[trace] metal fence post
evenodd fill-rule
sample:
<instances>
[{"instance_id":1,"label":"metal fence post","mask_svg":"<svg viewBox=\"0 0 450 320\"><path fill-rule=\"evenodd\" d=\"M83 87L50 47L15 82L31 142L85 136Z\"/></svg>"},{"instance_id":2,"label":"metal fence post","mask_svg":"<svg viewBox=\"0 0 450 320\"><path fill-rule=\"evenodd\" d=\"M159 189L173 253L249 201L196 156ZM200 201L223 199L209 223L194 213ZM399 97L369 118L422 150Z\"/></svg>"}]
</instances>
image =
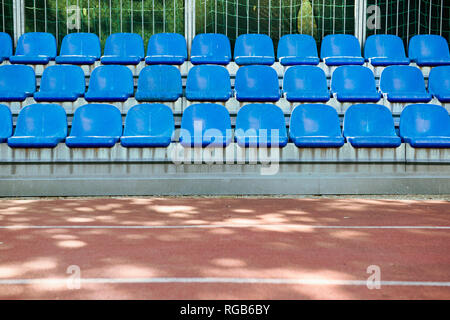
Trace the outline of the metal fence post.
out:
<instances>
[{"instance_id":1,"label":"metal fence post","mask_svg":"<svg viewBox=\"0 0 450 320\"><path fill-rule=\"evenodd\" d=\"M363 45L365 41L366 31L366 25L367 23L366 18L367 4L367 0L355 0L355 13L354 11L355 19L355 35L358 39L361 46Z\"/></svg>"},{"instance_id":2,"label":"metal fence post","mask_svg":"<svg viewBox=\"0 0 450 320\"><path fill-rule=\"evenodd\" d=\"M25 33L25 11L24 0L13 0L13 14L14 36L14 45L17 45L17 42L20 36Z\"/></svg>"},{"instance_id":3,"label":"metal fence post","mask_svg":"<svg viewBox=\"0 0 450 320\"><path fill-rule=\"evenodd\" d=\"M191 44L195 34L195 0L185 0L185 38L187 42L187 46L189 57L190 55Z\"/></svg>"}]
</instances>

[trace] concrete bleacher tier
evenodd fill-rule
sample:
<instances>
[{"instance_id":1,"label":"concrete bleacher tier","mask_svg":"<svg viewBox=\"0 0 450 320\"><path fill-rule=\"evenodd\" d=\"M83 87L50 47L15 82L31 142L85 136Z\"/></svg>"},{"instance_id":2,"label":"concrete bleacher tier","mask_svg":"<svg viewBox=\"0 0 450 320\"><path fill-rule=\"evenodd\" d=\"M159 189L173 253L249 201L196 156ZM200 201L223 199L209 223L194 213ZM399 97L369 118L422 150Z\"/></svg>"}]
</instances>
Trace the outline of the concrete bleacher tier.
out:
<instances>
[{"instance_id":1,"label":"concrete bleacher tier","mask_svg":"<svg viewBox=\"0 0 450 320\"><path fill-rule=\"evenodd\" d=\"M69 34L64 38L58 56L55 37L47 33L27 33L20 38L14 56L11 37L0 32L0 163L0 191L2 195L187 194L284 193L448 193L450 189L450 55L446 39L433 35L422 35L411 38L407 57L401 38L391 35L373 35L366 40L363 57L358 40L352 35L327 35L323 39L319 58L315 40L309 35L285 35L280 39L276 58L272 40L266 35L247 34L238 36L232 57L230 42L226 36L218 34L202 34L195 36L189 58L185 39L182 35L168 33L152 35L145 56L143 39L139 35L128 33L113 34L107 39L103 56L97 35L86 33Z\"/></svg>"}]
</instances>

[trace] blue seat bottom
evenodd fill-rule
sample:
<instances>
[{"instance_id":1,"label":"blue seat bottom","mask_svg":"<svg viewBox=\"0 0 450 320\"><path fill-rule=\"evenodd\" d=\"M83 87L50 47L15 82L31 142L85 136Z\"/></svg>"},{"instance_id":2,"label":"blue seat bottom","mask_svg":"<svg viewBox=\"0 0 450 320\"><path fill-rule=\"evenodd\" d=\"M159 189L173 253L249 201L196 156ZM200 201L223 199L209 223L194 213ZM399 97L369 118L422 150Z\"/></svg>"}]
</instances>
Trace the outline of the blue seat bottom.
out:
<instances>
[{"instance_id":1,"label":"blue seat bottom","mask_svg":"<svg viewBox=\"0 0 450 320\"><path fill-rule=\"evenodd\" d=\"M237 57L236 56L235 61L237 65L250 65L254 64L263 65L271 65L275 62L275 58L273 57L259 56L245 56L243 57Z\"/></svg>"},{"instance_id":2,"label":"blue seat bottom","mask_svg":"<svg viewBox=\"0 0 450 320\"><path fill-rule=\"evenodd\" d=\"M180 144L184 147L215 147L219 148L221 147L225 147L229 145L231 141L231 137L221 136L209 136L201 135L203 136L199 137L192 136L187 139L186 137L182 136L180 136Z\"/></svg>"},{"instance_id":3,"label":"blue seat bottom","mask_svg":"<svg viewBox=\"0 0 450 320\"><path fill-rule=\"evenodd\" d=\"M330 94L328 91L322 92L311 92L303 91L301 92L287 92L286 95L286 99L291 102L327 102L330 98Z\"/></svg>"},{"instance_id":4,"label":"blue seat bottom","mask_svg":"<svg viewBox=\"0 0 450 320\"><path fill-rule=\"evenodd\" d=\"M250 94L240 95L237 91L236 95L236 99L241 102L257 102L266 101L275 102L279 100L281 95L277 94L269 94L262 96L261 94L249 95Z\"/></svg>"},{"instance_id":5,"label":"blue seat bottom","mask_svg":"<svg viewBox=\"0 0 450 320\"><path fill-rule=\"evenodd\" d=\"M137 90L136 94L135 95L136 100L141 101L150 101L148 102L155 101L172 101L172 102L177 100L180 98L181 94L177 92L171 92L167 91L161 92L156 92L144 91Z\"/></svg>"},{"instance_id":6,"label":"blue seat bottom","mask_svg":"<svg viewBox=\"0 0 450 320\"><path fill-rule=\"evenodd\" d=\"M146 64L152 65L153 64L162 64L179 65L183 64L186 59L186 57L182 56L164 56L156 55L154 56L147 56L145 59Z\"/></svg>"},{"instance_id":7,"label":"blue seat bottom","mask_svg":"<svg viewBox=\"0 0 450 320\"><path fill-rule=\"evenodd\" d=\"M87 56L75 55L66 55L64 56L57 56L55 60L57 64L64 64L85 65L90 65L94 63L99 59L96 57Z\"/></svg>"},{"instance_id":8,"label":"blue seat bottom","mask_svg":"<svg viewBox=\"0 0 450 320\"><path fill-rule=\"evenodd\" d=\"M222 95L216 94L212 95L210 92L198 91L186 91L186 96L187 100L194 101L228 101L231 95L231 92L225 93Z\"/></svg>"},{"instance_id":9,"label":"blue seat bottom","mask_svg":"<svg viewBox=\"0 0 450 320\"><path fill-rule=\"evenodd\" d=\"M139 64L142 60L142 58L137 56L119 56L107 55L101 57L101 63L104 64L110 64L131 65L135 65Z\"/></svg>"},{"instance_id":10,"label":"blue seat bottom","mask_svg":"<svg viewBox=\"0 0 450 320\"><path fill-rule=\"evenodd\" d=\"M343 146L345 142L344 138L341 136L301 136L297 137L291 137L291 139L297 147L308 148L338 148Z\"/></svg>"},{"instance_id":11,"label":"blue seat bottom","mask_svg":"<svg viewBox=\"0 0 450 320\"><path fill-rule=\"evenodd\" d=\"M435 94L435 97L441 102L445 103L450 102L450 93L445 93L447 94Z\"/></svg>"},{"instance_id":12,"label":"blue seat bottom","mask_svg":"<svg viewBox=\"0 0 450 320\"><path fill-rule=\"evenodd\" d=\"M405 142L410 144L412 147L417 148L450 148L450 137L446 136L430 136L426 137L414 137L404 138Z\"/></svg>"},{"instance_id":13,"label":"blue seat bottom","mask_svg":"<svg viewBox=\"0 0 450 320\"><path fill-rule=\"evenodd\" d=\"M43 92L39 91L41 92L36 92L34 95L34 99L39 102L42 101L46 101L44 102L51 101L57 101L55 102L64 101L72 101L70 102L76 101L79 97L79 95L75 93L59 91L57 92Z\"/></svg>"},{"instance_id":14,"label":"blue seat bottom","mask_svg":"<svg viewBox=\"0 0 450 320\"><path fill-rule=\"evenodd\" d=\"M123 147L167 147L171 142L171 137L167 136L123 136L120 138L120 142Z\"/></svg>"},{"instance_id":15,"label":"blue seat bottom","mask_svg":"<svg viewBox=\"0 0 450 320\"><path fill-rule=\"evenodd\" d=\"M408 58L372 58L371 57L370 62L372 65L373 66L380 66L399 65L409 65L410 61L410 59Z\"/></svg>"},{"instance_id":16,"label":"blue seat bottom","mask_svg":"<svg viewBox=\"0 0 450 320\"><path fill-rule=\"evenodd\" d=\"M363 65L365 61L364 58L360 57L331 57L325 59L325 62L327 66L332 66L351 65Z\"/></svg>"},{"instance_id":17,"label":"blue seat bottom","mask_svg":"<svg viewBox=\"0 0 450 320\"><path fill-rule=\"evenodd\" d=\"M8 146L15 148L52 148L56 147L58 143L64 140L58 137L46 137L24 136L14 136L9 138L8 139Z\"/></svg>"},{"instance_id":18,"label":"blue seat bottom","mask_svg":"<svg viewBox=\"0 0 450 320\"><path fill-rule=\"evenodd\" d=\"M393 102L427 102L431 101L432 97L431 94L427 93L406 92L402 92L400 93L396 93L392 94L392 93L388 94L387 97L388 101Z\"/></svg>"},{"instance_id":19,"label":"blue seat bottom","mask_svg":"<svg viewBox=\"0 0 450 320\"><path fill-rule=\"evenodd\" d=\"M418 66L433 66L450 65L450 58L423 58L421 59L419 58L415 61Z\"/></svg>"},{"instance_id":20,"label":"blue seat bottom","mask_svg":"<svg viewBox=\"0 0 450 320\"><path fill-rule=\"evenodd\" d=\"M118 142L120 137L100 136L70 136L66 138L66 145L69 147L90 148L91 147L95 148L100 147L112 147Z\"/></svg>"},{"instance_id":21,"label":"blue seat bottom","mask_svg":"<svg viewBox=\"0 0 450 320\"><path fill-rule=\"evenodd\" d=\"M357 137L347 137L348 142L355 148L361 148L366 147L373 148L377 147L382 148L395 148L401 146L401 138L397 136L359 136Z\"/></svg>"},{"instance_id":22,"label":"blue seat bottom","mask_svg":"<svg viewBox=\"0 0 450 320\"><path fill-rule=\"evenodd\" d=\"M111 93L107 92L101 92L97 93L87 92L85 96L86 101L91 102L122 102L126 101L129 97L129 95L125 93L119 93L115 92Z\"/></svg>"},{"instance_id":23,"label":"blue seat bottom","mask_svg":"<svg viewBox=\"0 0 450 320\"><path fill-rule=\"evenodd\" d=\"M284 66L301 65L318 65L320 61L321 60L317 57L283 57L279 59L281 64Z\"/></svg>"},{"instance_id":24,"label":"blue seat bottom","mask_svg":"<svg viewBox=\"0 0 450 320\"><path fill-rule=\"evenodd\" d=\"M337 100L340 102L378 102L381 98L381 94L378 92L366 92L368 93L354 94L337 94Z\"/></svg>"},{"instance_id":25,"label":"blue seat bottom","mask_svg":"<svg viewBox=\"0 0 450 320\"><path fill-rule=\"evenodd\" d=\"M40 56L42 55L34 56L22 55L16 56L18 55L14 56L11 56L9 60L13 64L48 64L51 59L51 57L47 56Z\"/></svg>"},{"instance_id":26,"label":"blue seat bottom","mask_svg":"<svg viewBox=\"0 0 450 320\"><path fill-rule=\"evenodd\" d=\"M27 98L27 94L23 92L11 91L0 91L0 101L23 101Z\"/></svg>"},{"instance_id":27,"label":"blue seat bottom","mask_svg":"<svg viewBox=\"0 0 450 320\"><path fill-rule=\"evenodd\" d=\"M191 56L191 60L190 60L193 65L206 64L210 64L227 65L230 63L231 59L232 58L221 57L215 58L217 57L203 56Z\"/></svg>"},{"instance_id":28,"label":"blue seat bottom","mask_svg":"<svg viewBox=\"0 0 450 320\"><path fill-rule=\"evenodd\" d=\"M285 147L288 142L288 136L278 136L275 138L271 138L270 134L267 136L236 136L235 139L237 143L240 147L281 147L279 148Z\"/></svg>"}]
</instances>

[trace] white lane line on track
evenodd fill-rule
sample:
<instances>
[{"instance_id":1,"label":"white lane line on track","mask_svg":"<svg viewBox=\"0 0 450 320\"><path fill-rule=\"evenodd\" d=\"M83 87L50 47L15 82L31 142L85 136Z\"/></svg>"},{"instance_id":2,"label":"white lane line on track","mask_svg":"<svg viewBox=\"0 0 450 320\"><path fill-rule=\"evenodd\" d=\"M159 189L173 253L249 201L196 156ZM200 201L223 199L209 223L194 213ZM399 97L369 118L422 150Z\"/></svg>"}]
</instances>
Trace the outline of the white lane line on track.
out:
<instances>
[{"instance_id":1,"label":"white lane line on track","mask_svg":"<svg viewBox=\"0 0 450 320\"><path fill-rule=\"evenodd\" d=\"M218 283L227 284L269 284L314 285L322 285L367 286L367 280L346 280L320 279L298 279L294 278L290 279L282 278L227 278L215 277L197 278L192 278L90 278L80 279L80 282L86 284L133 284L186 283L195 283L199 284L203 283L210 284ZM65 284L72 279L52 278L38 278L36 279L0 279L0 285L28 285L32 284L36 285L54 284L52 285ZM380 286L411 286L434 287L450 287L450 282L438 281L380 281Z\"/></svg>"},{"instance_id":2,"label":"white lane line on track","mask_svg":"<svg viewBox=\"0 0 450 320\"><path fill-rule=\"evenodd\" d=\"M379 229L437 229L450 230L450 226L354 226L324 225L306 225L284 224L225 224L209 225L206 224L202 225L136 225L132 226L96 225L72 225L54 226L36 225L32 226L22 225L0 226L0 229L198 229L221 228L236 228L281 227L299 229Z\"/></svg>"}]
</instances>

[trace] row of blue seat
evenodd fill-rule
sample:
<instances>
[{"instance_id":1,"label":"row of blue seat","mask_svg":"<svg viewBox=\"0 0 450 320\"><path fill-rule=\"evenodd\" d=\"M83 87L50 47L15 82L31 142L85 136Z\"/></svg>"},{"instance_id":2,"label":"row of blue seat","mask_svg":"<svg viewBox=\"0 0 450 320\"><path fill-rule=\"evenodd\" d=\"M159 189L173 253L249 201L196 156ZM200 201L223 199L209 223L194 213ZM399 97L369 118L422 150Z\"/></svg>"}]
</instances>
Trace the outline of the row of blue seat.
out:
<instances>
[{"instance_id":1,"label":"row of blue seat","mask_svg":"<svg viewBox=\"0 0 450 320\"><path fill-rule=\"evenodd\" d=\"M148 41L147 57L145 56L143 40L140 35L132 33L120 33L112 34L107 38L103 56L101 56L100 42L97 36L91 33L74 33L66 35L63 39L59 56L57 56L57 47L55 37L49 33L33 32L23 34L18 41L15 55L12 55L12 44L10 36L5 33L0 33L0 62L7 58L11 63L24 64L46 64L51 60L64 64L92 64L99 59L102 64L128 64L135 65L144 60L148 64L169 64L180 65L188 58L185 38L181 34L169 33L154 34ZM411 38L409 44L409 59L406 55L403 42L397 35L373 35L367 38L364 50L364 56L362 58L360 44L354 35L337 34L325 36L322 41L320 58L329 66L347 65L352 64L361 65L368 60L373 66L406 65L411 61L423 66L450 65L450 54L447 41L439 35L416 35ZM282 65L317 65L320 61L314 38L310 35L293 34L283 36L278 43L277 58ZM272 65L275 61L274 47L271 38L264 34L244 34L237 38L234 51L234 60L238 65L259 64ZM227 64L232 60L230 40L224 34L199 34L193 39L190 61L194 64Z\"/></svg>"},{"instance_id":2,"label":"row of blue seat","mask_svg":"<svg viewBox=\"0 0 450 320\"><path fill-rule=\"evenodd\" d=\"M290 128L288 137L283 110L272 104L248 104L241 108L237 115L234 136L239 146L252 147L262 146L275 147L284 147L289 139L299 147L342 147L346 140L355 147L398 147L404 141L414 147L437 148L450 148L450 117L445 109L441 106L426 104L409 105L403 111L400 118L400 138L396 133L391 113L385 106L374 104L360 104L352 106L346 111L342 133L338 115L332 107L325 105L310 104L300 105L293 110L290 120ZM123 131L121 112L113 105L97 104L85 105L77 109L74 115L70 135L67 137L67 124L66 113L61 106L53 104L34 104L21 109L14 134L11 113L6 106L0 104L0 142L7 142L10 147L40 148L45 147L54 147L59 143L64 141L68 147L112 147L119 141L125 147L165 147L171 143L174 130L174 121L171 109L163 104L143 104L132 107L127 114ZM231 123L229 114L226 108L217 104L206 103L190 105L183 113L179 141L185 147L225 147L232 141Z\"/></svg>"},{"instance_id":3,"label":"row of blue seat","mask_svg":"<svg viewBox=\"0 0 450 320\"><path fill-rule=\"evenodd\" d=\"M71 65L46 67L42 76L39 93L36 89L34 70L29 66L19 65L0 65L0 101L23 101L29 96L34 96L35 101L55 102L74 101L82 97L91 102L125 101L134 94L134 85L132 73L126 66L116 65L101 66L94 69L90 78L89 87L85 94L86 87L84 73L80 67ZM382 73L380 81L380 91L377 90L374 76L370 69L362 66L340 66L333 72L331 83L331 94L335 94L339 102L378 102L381 98L381 93L386 93L389 102L429 102L433 95L442 103L450 102L450 66L440 66L432 69L429 76L428 93L421 70L412 66L388 66ZM287 69L283 81L283 91L280 90L277 73L272 67L261 65L239 67L235 81L235 96L238 101L278 101L284 91L288 102L326 102L331 98L324 70L315 66L293 66ZM185 94L187 99L193 101L228 101L232 95L230 76L225 67L214 65L201 65L192 67L188 74ZM176 67L168 65L152 65L144 68L140 73L135 98L139 101L175 101L182 96L182 83L180 71Z\"/></svg>"}]
</instances>

